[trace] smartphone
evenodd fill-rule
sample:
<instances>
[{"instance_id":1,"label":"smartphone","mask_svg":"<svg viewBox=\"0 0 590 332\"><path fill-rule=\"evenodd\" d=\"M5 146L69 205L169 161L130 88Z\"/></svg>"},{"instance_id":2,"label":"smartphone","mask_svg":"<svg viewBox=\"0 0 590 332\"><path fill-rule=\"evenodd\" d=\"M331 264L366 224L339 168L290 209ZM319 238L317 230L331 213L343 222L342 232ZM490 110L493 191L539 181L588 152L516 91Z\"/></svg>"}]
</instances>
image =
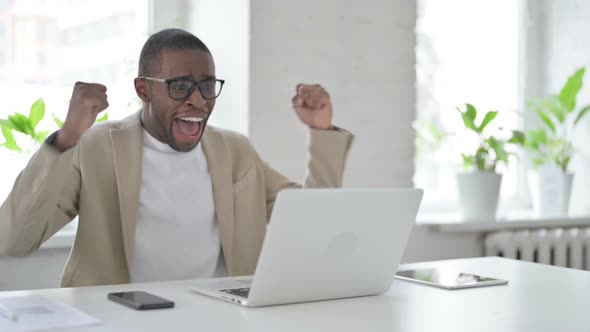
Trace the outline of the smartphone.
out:
<instances>
[{"instance_id":1,"label":"smartphone","mask_svg":"<svg viewBox=\"0 0 590 332\"><path fill-rule=\"evenodd\" d=\"M431 286L447 289L460 289L478 287L497 285L504 285L508 283L508 280L498 279L467 273L459 272L448 269L418 269L414 270L410 270L398 271L395 276L398 279L410 281Z\"/></svg>"},{"instance_id":2,"label":"smartphone","mask_svg":"<svg viewBox=\"0 0 590 332\"><path fill-rule=\"evenodd\" d=\"M162 308L170 308L174 307L174 302L143 291L129 291L125 292L109 293L107 297L110 300L137 310L159 309Z\"/></svg>"}]
</instances>

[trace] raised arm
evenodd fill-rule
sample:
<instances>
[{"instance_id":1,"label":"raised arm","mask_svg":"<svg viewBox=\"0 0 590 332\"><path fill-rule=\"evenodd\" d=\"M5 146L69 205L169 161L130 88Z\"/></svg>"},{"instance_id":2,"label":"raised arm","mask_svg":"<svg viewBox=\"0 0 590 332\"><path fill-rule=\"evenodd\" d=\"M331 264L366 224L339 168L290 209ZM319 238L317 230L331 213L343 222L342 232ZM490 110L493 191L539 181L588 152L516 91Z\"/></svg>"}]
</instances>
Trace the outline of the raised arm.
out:
<instances>
[{"instance_id":1,"label":"raised arm","mask_svg":"<svg viewBox=\"0 0 590 332\"><path fill-rule=\"evenodd\" d=\"M333 126L332 121L333 110L330 96L322 86L316 84L312 85L298 84L296 88L296 94L292 99L292 106L301 122L309 127L309 150L307 172L303 185L295 183L271 167L266 163L262 161L266 181L267 215L270 216L277 193L281 190L288 188L306 187L311 188L333 188L342 186L343 174L348 153L353 140L353 135L347 131Z\"/></svg>"}]
</instances>

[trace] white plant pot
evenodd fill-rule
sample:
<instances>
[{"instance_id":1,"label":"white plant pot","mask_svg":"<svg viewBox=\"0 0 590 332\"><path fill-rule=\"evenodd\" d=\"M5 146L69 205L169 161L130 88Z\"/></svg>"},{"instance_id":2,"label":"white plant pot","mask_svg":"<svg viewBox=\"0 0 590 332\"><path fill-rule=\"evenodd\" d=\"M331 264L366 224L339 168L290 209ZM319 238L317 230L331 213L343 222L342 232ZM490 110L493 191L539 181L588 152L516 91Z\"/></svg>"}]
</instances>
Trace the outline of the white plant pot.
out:
<instances>
[{"instance_id":1,"label":"white plant pot","mask_svg":"<svg viewBox=\"0 0 590 332\"><path fill-rule=\"evenodd\" d=\"M558 166L544 166L535 171L529 171L528 178L533 207L535 214L540 217L560 217L568 215L573 179L574 175L570 173L564 173Z\"/></svg>"},{"instance_id":2,"label":"white plant pot","mask_svg":"<svg viewBox=\"0 0 590 332\"><path fill-rule=\"evenodd\" d=\"M485 221L494 222L496 219L496 215L502 178L502 175L492 172L474 172L470 173L458 173L457 175L459 198L464 221L480 222Z\"/></svg>"}]
</instances>

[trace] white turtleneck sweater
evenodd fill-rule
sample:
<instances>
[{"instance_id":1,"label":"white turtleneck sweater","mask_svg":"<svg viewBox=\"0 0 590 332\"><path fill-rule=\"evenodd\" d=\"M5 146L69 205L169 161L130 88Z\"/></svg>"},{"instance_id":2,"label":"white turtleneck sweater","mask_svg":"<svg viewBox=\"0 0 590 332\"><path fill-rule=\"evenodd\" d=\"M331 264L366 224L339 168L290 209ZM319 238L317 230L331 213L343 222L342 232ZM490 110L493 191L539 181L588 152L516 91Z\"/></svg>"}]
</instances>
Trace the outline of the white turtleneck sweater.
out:
<instances>
[{"instance_id":1,"label":"white turtleneck sweater","mask_svg":"<svg viewBox=\"0 0 590 332\"><path fill-rule=\"evenodd\" d=\"M211 180L206 159L200 143L191 152L177 152L167 145L158 141L144 130L143 135L143 149L140 203L136 228L134 255L130 269L131 282L143 282L205 278L226 275L224 260L221 253L220 236L216 219Z\"/></svg>"}]
</instances>

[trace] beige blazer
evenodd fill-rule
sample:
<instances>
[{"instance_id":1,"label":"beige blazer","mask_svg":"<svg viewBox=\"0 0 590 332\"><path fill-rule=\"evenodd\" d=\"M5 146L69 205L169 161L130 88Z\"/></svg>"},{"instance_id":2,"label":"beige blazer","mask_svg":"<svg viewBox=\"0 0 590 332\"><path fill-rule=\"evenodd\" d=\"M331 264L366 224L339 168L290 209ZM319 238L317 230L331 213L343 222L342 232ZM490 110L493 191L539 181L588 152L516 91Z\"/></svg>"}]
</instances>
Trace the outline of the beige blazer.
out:
<instances>
[{"instance_id":1,"label":"beige blazer","mask_svg":"<svg viewBox=\"0 0 590 332\"><path fill-rule=\"evenodd\" d=\"M17 179L10 194L0 209L0 255L23 256L34 252L45 241L78 215L79 221L76 238L61 279L61 287L129 283L129 267L132 261L140 191L142 162L142 131L139 112L121 121L96 124L83 135L76 146L62 153L48 143L43 144ZM212 183L216 214L227 270L230 275L246 275L254 272L270 214L278 191L299 186L273 169L260 158L246 137L234 132L208 127L202 139L203 149L207 159ZM331 131L311 130L307 176L304 183L305 187L337 187L341 185L346 156L352 141L352 134L342 130Z\"/></svg>"}]
</instances>

